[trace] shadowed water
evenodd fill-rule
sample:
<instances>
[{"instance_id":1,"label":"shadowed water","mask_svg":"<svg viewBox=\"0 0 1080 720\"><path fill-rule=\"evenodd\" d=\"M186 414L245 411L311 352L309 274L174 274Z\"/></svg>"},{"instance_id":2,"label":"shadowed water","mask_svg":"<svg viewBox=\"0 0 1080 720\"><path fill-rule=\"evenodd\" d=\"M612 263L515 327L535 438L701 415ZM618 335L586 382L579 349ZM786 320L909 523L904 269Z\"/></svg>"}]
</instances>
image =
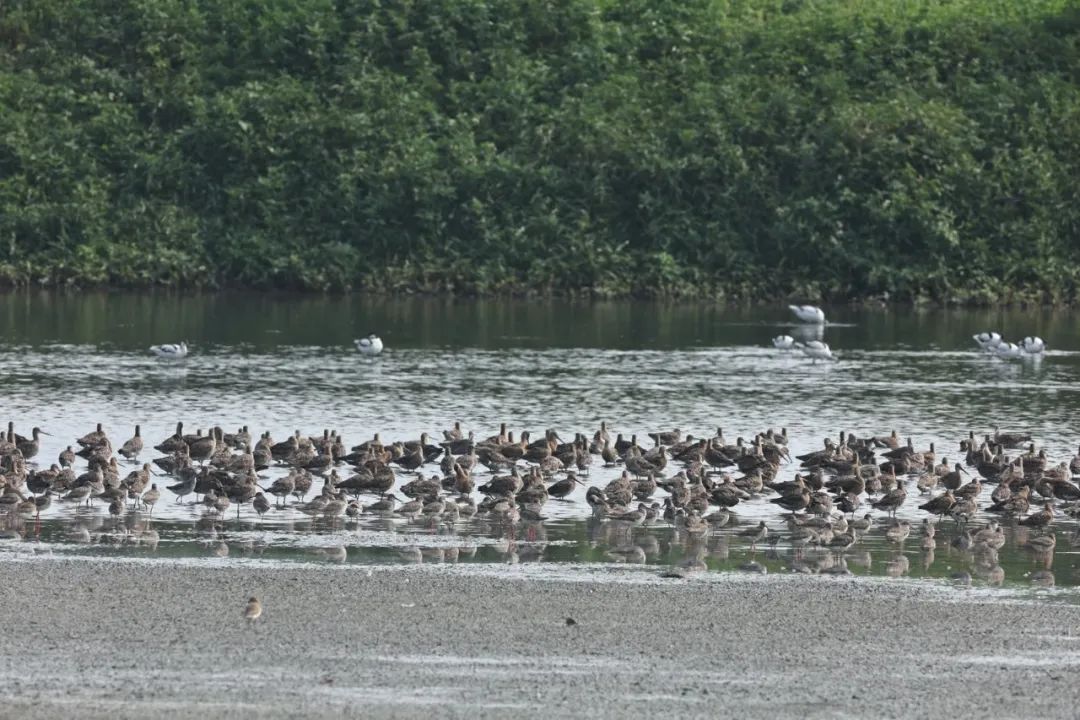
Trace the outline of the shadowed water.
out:
<instances>
[{"instance_id":1,"label":"shadowed water","mask_svg":"<svg viewBox=\"0 0 1080 720\"><path fill-rule=\"evenodd\" d=\"M792 456L820 448L823 438L847 429L863 436L897 430L922 449L934 442L939 456L961 461L957 442L970 431L992 434L994 427L1032 432L1053 463L1073 457L1078 439L1071 426L1079 408L1080 333L1071 313L1047 311L1009 312L828 308L831 324L820 331L840 359L814 364L799 354L773 350L769 338L784 332L814 338L816 330L791 326L786 308L735 309L697 305L501 301L387 300L261 296L58 295L32 292L0 296L0 358L4 371L4 408L24 435L36 424L48 432L38 462L52 463L59 451L102 421L117 446L141 423L148 450L183 420L187 429L220 425L229 432L244 424L282 440L296 428L313 435L335 428L350 446L381 432L384 440L438 436L456 420L486 438L504 421L514 431L556 428L564 439L595 431L601 420L626 436L675 427L702 437L722 428L728 440L786 426ZM991 559L951 548L959 530L950 519L941 523L935 552L921 551L919 496L913 484L899 516L913 521L912 536L900 546L884 540L885 517L843 556L813 547L794 550L779 509L762 496L735 507L739 523L696 539L661 519L647 527L592 519L584 498L587 485L605 485L621 471L594 464L590 478L564 501L550 500L544 507L545 522L498 523L484 517L450 524L363 514L356 522L307 517L293 502L259 520L249 506L209 519L201 505L179 504L165 491L151 521L131 510L115 522L101 506L78 509L57 500L39 519L11 520L6 551L248 557L332 562L344 546L348 563L457 561L642 562L667 567L693 560L713 569L736 569L752 561L769 570L946 577L969 572L976 583L1075 585L1074 522L1060 513L1054 524L1059 541L1052 554L1033 553L1027 546L1028 529L1007 525L1007 544ZM971 335L996 328L1010 340L1037 333L1051 348L1041 361L1007 362L978 352ZM148 344L183 340L192 344L192 355L180 362L159 361L146 353ZM383 337L388 350L375 360L359 356L350 341L373 330ZM737 533L764 518L779 542L753 547ZM783 466L777 479L790 480L798 464ZM264 487L285 471L266 471Z\"/></svg>"}]
</instances>

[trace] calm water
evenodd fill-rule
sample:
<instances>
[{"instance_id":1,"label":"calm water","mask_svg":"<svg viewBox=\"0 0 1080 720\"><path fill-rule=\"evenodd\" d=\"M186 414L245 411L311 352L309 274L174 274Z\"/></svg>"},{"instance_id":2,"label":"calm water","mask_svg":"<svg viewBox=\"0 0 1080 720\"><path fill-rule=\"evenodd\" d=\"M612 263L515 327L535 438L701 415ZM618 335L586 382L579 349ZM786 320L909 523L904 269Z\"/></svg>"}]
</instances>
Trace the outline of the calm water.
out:
<instances>
[{"instance_id":1,"label":"calm water","mask_svg":"<svg viewBox=\"0 0 1080 720\"><path fill-rule=\"evenodd\" d=\"M596 430L601 420L626 435L676 427L700 436L722 427L729 440L769 428L788 427L793 455L819 448L824 437L846 429L862 435L898 432L951 458L966 431L992 432L995 426L1032 432L1054 462L1072 458L1080 435L1072 429L1080 407L1080 324L1072 313L1060 311L964 311L827 308L831 323L823 333L840 360L818 364L771 348L771 336L794 333L786 307L742 309L699 305L298 297L233 294L206 296L96 294L72 296L32 292L0 295L0 346L5 410L25 435L34 424L51 433L38 460L52 462L58 451L102 421L118 446L139 422L149 445L170 435L178 419L189 429L219 424L230 431L244 424L282 440L296 428L313 435L335 427L351 446L380 431L384 439L416 439L422 431L438 436L457 419L484 438L505 422L515 431L557 428L563 437ZM624 561L677 566L686 556L701 557L710 568L737 568L752 560L775 572L797 567L819 571L841 563L852 573L944 577L963 571L989 583L1023 584L1035 578L1062 586L1080 584L1073 547L1076 524L1063 516L1055 524L1059 542L1053 555L1041 556L1025 548L1026 528L1008 528L1008 542L992 564L951 548L953 522L941 523L937 551L922 553L917 529L902 547L887 543L879 526L845 555L791 551L779 512L763 498L736 507L741 523L696 542L663 522L653 528L590 520L582 487L566 501L548 501L544 523L493 524L481 519L448 526L366 515L355 525L309 518L292 506L257 521L250 507L214 523L204 518L201 506L174 504L166 491L151 523L135 512L114 524L101 507L79 510L57 503L37 521L30 521L2 546L9 552L256 556L284 561L335 559L338 547L347 548L347 562L484 561ZM977 353L971 335L993 327L1012 340L1035 332L1052 348L1041 362L1006 362ZM773 549L764 544L754 550L736 533L763 518L782 538ZM145 353L148 344L183 340L193 347L183 362L161 362ZM380 333L388 350L374 360L358 356L350 341L369 332ZM914 487L899 516L922 522ZM605 485L618 471L597 468L587 484ZM779 479L790 479L796 467L783 467Z\"/></svg>"}]
</instances>

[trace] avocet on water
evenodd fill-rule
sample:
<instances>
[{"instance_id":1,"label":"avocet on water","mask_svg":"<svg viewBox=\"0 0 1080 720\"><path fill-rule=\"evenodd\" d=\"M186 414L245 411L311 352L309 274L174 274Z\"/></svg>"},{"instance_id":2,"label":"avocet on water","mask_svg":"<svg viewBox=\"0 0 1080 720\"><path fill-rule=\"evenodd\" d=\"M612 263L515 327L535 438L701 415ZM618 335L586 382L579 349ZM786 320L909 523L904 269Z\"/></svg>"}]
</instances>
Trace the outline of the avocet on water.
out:
<instances>
[{"instance_id":1,"label":"avocet on water","mask_svg":"<svg viewBox=\"0 0 1080 720\"><path fill-rule=\"evenodd\" d=\"M188 354L188 348L186 341L178 344L166 344L151 346L149 349L151 353L160 358L176 359L185 358Z\"/></svg>"},{"instance_id":2,"label":"avocet on water","mask_svg":"<svg viewBox=\"0 0 1080 720\"><path fill-rule=\"evenodd\" d=\"M798 306L789 304L789 308L795 315L800 322L807 323L824 324L826 321L824 312L818 306L806 305Z\"/></svg>"},{"instance_id":3,"label":"avocet on water","mask_svg":"<svg viewBox=\"0 0 1080 720\"><path fill-rule=\"evenodd\" d=\"M999 357L1007 359L1020 358L1024 356L1024 350L1018 345L1014 343L1002 341L993 350L996 354Z\"/></svg>"},{"instance_id":4,"label":"avocet on water","mask_svg":"<svg viewBox=\"0 0 1080 720\"><path fill-rule=\"evenodd\" d=\"M1045 350L1045 343L1039 336L1029 336L1024 338L1021 344L1023 351L1029 355L1041 355Z\"/></svg>"},{"instance_id":5,"label":"avocet on water","mask_svg":"<svg viewBox=\"0 0 1080 720\"><path fill-rule=\"evenodd\" d=\"M1000 345L1002 341L1002 337L999 333L992 331L983 332L973 336L973 338L981 348L986 351L992 351Z\"/></svg>"},{"instance_id":6,"label":"avocet on water","mask_svg":"<svg viewBox=\"0 0 1080 720\"><path fill-rule=\"evenodd\" d=\"M383 349L383 342L376 334L371 334L364 338L356 339L354 342L357 348L362 354L369 355L377 355L381 353Z\"/></svg>"},{"instance_id":7,"label":"avocet on water","mask_svg":"<svg viewBox=\"0 0 1080 720\"><path fill-rule=\"evenodd\" d=\"M812 358L816 364L817 359L828 360L832 360L836 358L827 344L821 341L814 340L804 344L798 344L798 346L806 356Z\"/></svg>"},{"instance_id":8,"label":"avocet on water","mask_svg":"<svg viewBox=\"0 0 1080 720\"><path fill-rule=\"evenodd\" d=\"M772 343L775 348L783 350L789 350L795 347L795 342L794 338L788 335L780 335L773 338Z\"/></svg>"}]
</instances>

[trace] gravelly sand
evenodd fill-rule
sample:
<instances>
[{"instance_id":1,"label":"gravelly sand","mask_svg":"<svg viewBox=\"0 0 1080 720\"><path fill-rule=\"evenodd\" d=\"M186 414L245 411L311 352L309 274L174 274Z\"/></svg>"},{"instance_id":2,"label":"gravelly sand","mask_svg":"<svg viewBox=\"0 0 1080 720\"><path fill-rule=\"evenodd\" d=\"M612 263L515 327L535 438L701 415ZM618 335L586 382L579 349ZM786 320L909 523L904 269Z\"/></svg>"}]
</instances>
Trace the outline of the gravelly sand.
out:
<instances>
[{"instance_id":1,"label":"gravelly sand","mask_svg":"<svg viewBox=\"0 0 1080 720\"><path fill-rule=\"evenodd\" d=\"M0 561L0 599L7 610L7 650L0 655L0 717L162 718L183 717L623 717L633 715L775 717L1076 717L1080 686L1074 679L1080 660L1080 607L1061 602L1003 602L981 593L909 583L846 578L710 576L681 581L608 582L585 570L555 580L515 571L397 567L329 569L310 567L128 563L80 560ZM264 617L251 628L240 619L245 600L253 592L265 601Z\"/></svg>"}]
</instances>

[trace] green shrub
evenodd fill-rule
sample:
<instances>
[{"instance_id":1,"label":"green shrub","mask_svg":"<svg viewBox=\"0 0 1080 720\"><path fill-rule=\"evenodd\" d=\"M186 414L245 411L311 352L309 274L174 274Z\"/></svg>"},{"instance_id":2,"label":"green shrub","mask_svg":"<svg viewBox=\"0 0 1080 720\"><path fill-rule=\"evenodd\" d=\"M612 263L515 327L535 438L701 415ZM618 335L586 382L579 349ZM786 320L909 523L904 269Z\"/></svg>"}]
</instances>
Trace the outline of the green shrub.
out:
<instances>
[{"instance_id":1,"label":"green shrub","mask_svg":"<svg viewBox=\"0 0 1080 720\"><path fill-rule=\"evenodd\" d=\"M441 3L309 0L9 0L0 16L0 283L151 285L470 293L537 292L756 299L781 297L966 302L1074 302L1080 271L1080 166L1080 9L1067 0L864 0L856 4L831 0L447 0Z\"/></svg>"}]
</instances>

